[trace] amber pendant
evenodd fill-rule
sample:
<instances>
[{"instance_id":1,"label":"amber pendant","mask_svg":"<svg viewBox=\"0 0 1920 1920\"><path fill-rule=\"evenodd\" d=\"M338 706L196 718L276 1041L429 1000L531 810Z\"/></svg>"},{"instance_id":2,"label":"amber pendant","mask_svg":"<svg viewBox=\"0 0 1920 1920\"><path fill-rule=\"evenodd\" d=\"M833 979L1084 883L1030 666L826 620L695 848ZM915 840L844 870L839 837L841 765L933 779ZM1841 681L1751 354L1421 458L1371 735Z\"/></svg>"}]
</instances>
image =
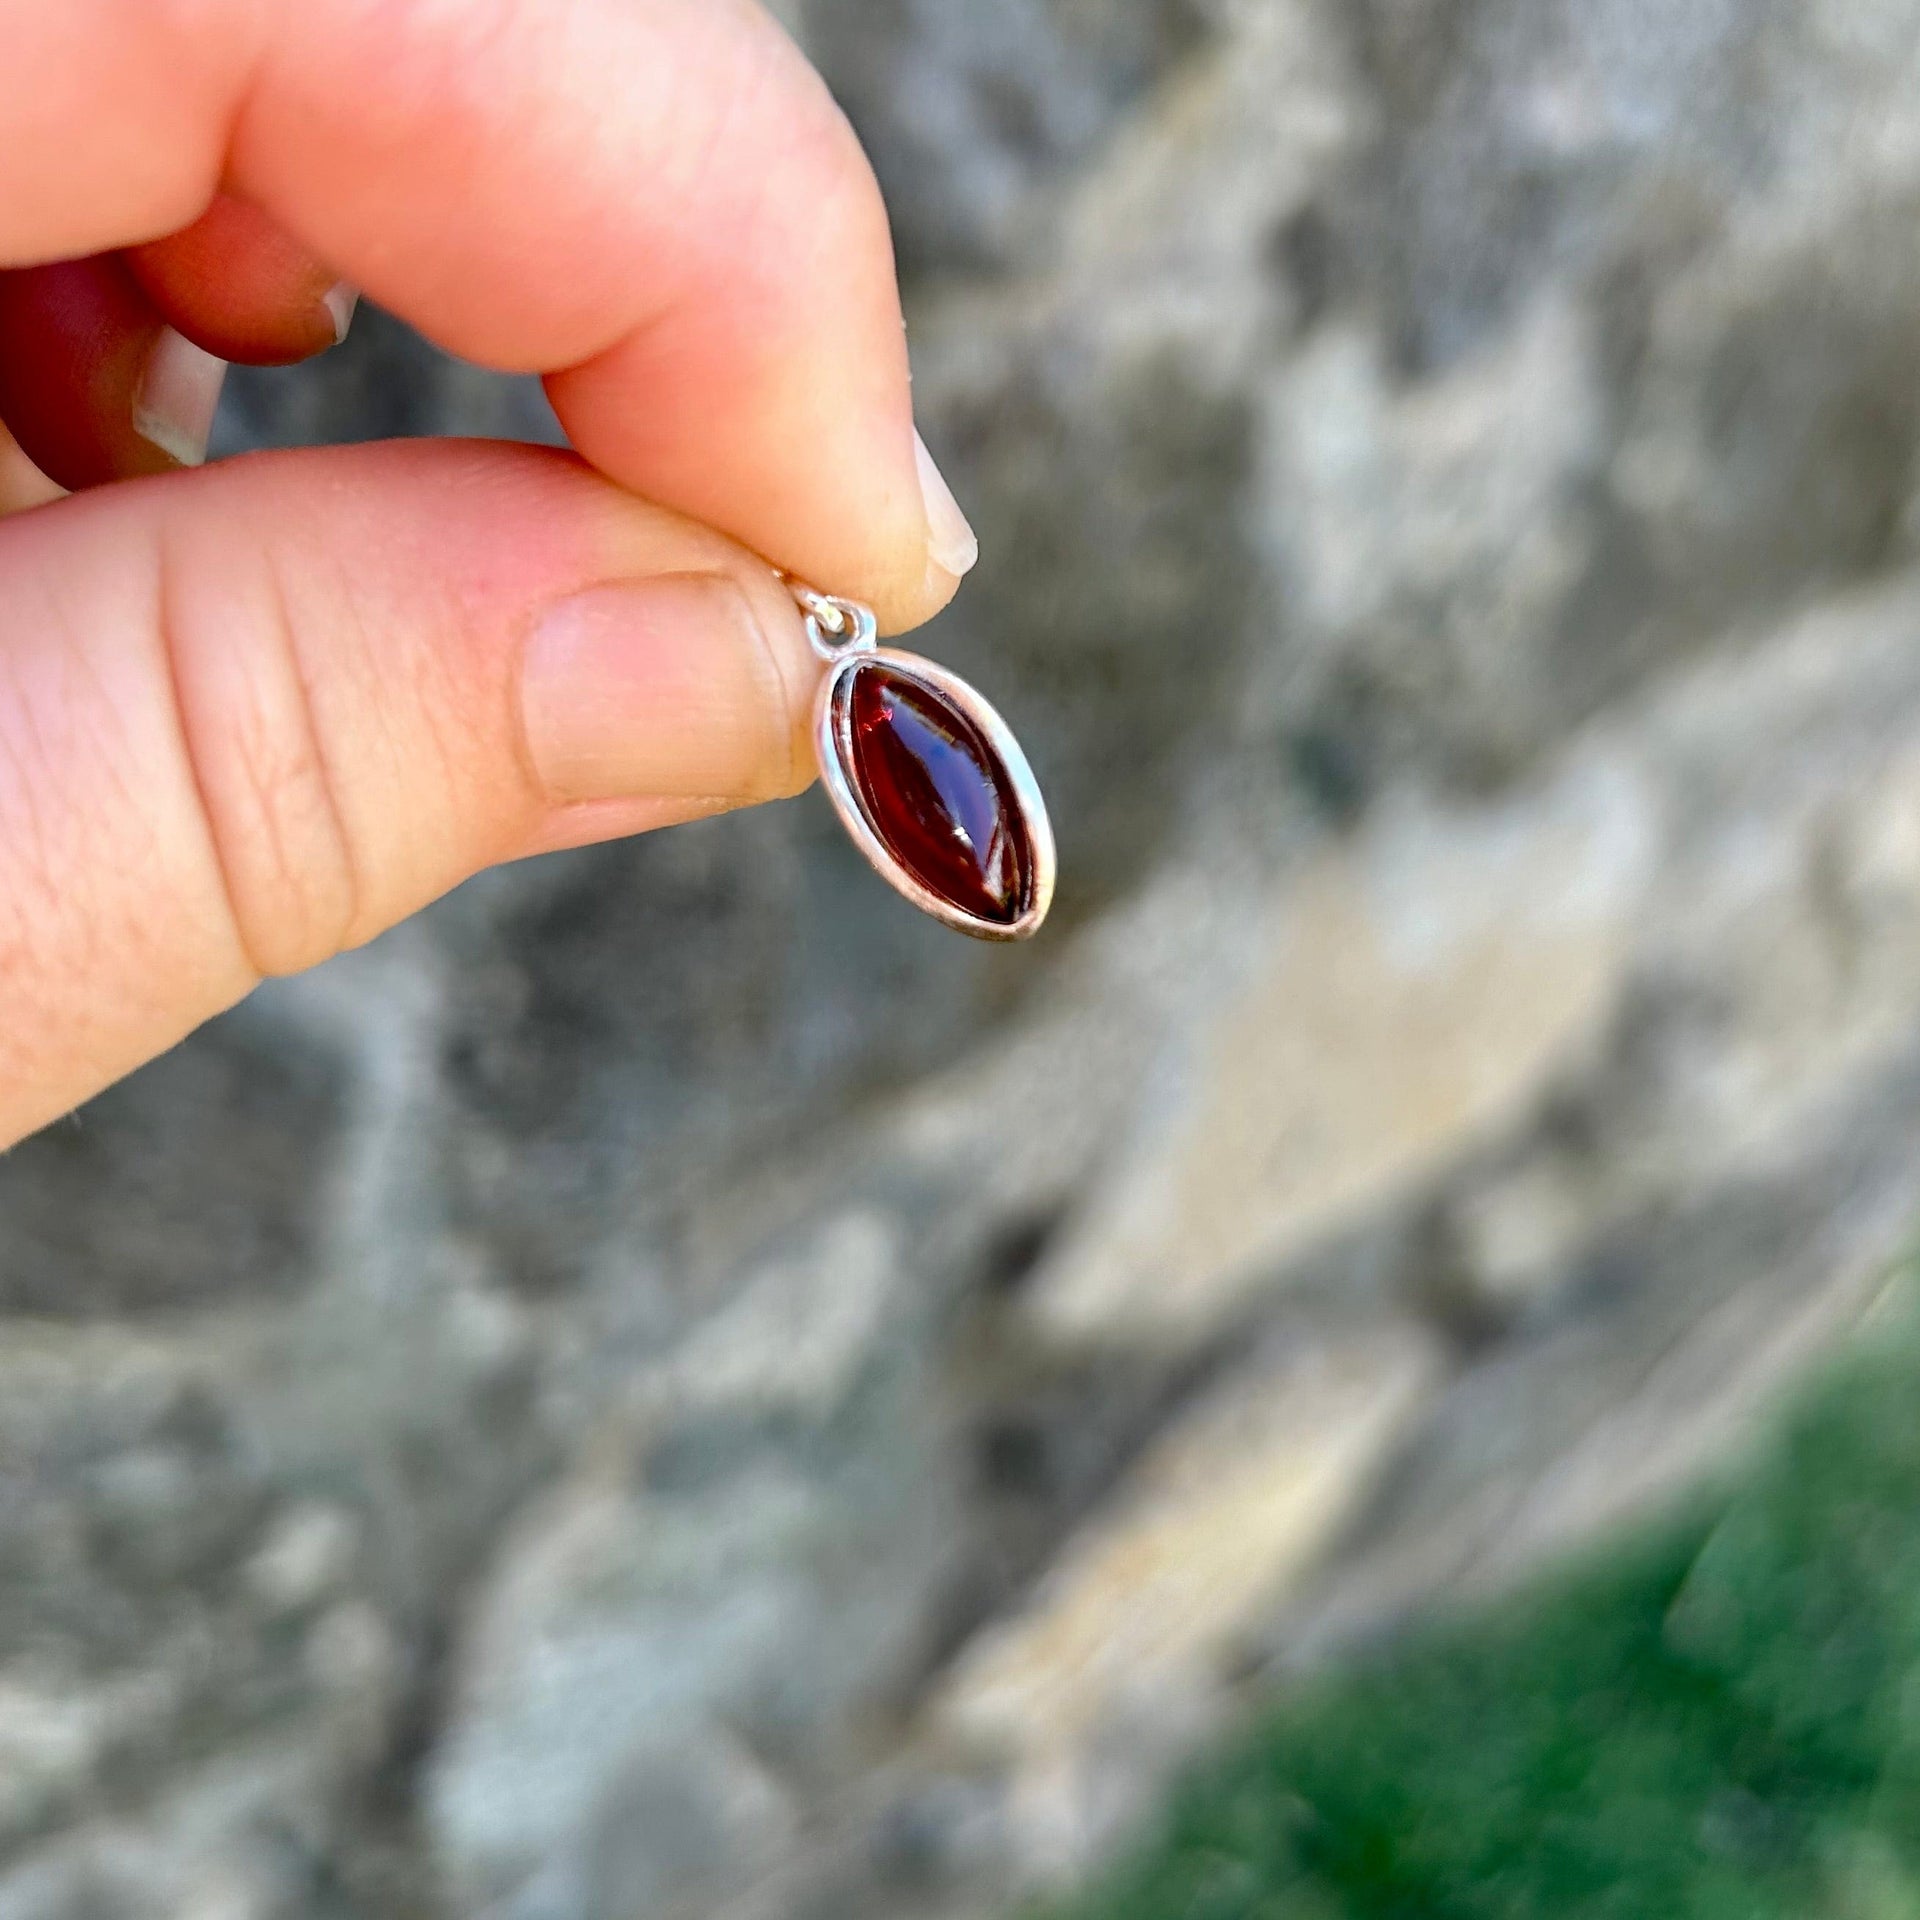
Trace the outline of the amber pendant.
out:
<instances>
[{"instance_id":1,"label":"amber pendant","mask_svg":"<svg viewBox=\"0 0 1920 1920\"><path fill-rule=\"evenodd\" d=\"M965 681L917 654L877 646L873 614L857 603L815 593L789 582L804 611L811 644L828 663L816 706L815 743L823 784L848 832L872 866L912 903L955 929L986 940L1022 940L1037 931L1051 903L1055 863L1053 839L1043 800L1023 752L999 714Z\"/></svg>"}]
</instances>

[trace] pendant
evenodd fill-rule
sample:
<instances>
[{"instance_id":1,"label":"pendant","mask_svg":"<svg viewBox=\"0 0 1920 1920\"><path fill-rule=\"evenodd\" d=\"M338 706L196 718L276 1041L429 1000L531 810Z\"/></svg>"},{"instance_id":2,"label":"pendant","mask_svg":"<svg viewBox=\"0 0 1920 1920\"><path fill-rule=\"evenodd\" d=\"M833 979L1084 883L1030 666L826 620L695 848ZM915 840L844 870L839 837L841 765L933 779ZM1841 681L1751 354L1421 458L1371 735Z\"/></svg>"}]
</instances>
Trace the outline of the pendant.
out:
<instances>
[{"instance_id":1,"label":"pendant","mask_svg":"<svg viewBox=\"0 0 1920 1920\"><path fill-rule=\"evenodd\" d=\"M875 870L919 909L970 936L997 941L1023 940L1037 931L1049 908L1055 876L1055 849L1046 809L1028 762L1004 720L961 678L912 652L877 646L874 613L860 603L820 594L789 580L787 584L804 613L809 642L828 667L816 700L814 743L823 784L848 834Z\"/></svg>"}]
</instances>

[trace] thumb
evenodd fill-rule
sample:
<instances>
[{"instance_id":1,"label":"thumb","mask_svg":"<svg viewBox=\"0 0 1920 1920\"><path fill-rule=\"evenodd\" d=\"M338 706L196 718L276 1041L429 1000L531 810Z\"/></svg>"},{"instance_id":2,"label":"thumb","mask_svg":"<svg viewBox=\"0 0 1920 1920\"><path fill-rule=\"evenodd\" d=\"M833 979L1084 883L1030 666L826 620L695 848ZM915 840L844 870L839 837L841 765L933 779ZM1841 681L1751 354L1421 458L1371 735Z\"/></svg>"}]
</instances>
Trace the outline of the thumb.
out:
<instances>
[{"instance_id":1,"label":"thumb","mask_svg":"<svg viewBox=\"0 0 1920 1920\"><path fill-rule=\"evenodd\" d=\"M243 996L262 976L298 970L372 937L484 865L795 792L808 781L804 723L816 669L792 603L764 565L723 537L633 499L567 455L477 443L425 442L268 455L86 495L0 523L0 1146L56 1116Z\"/></svg>"}]
</instances>

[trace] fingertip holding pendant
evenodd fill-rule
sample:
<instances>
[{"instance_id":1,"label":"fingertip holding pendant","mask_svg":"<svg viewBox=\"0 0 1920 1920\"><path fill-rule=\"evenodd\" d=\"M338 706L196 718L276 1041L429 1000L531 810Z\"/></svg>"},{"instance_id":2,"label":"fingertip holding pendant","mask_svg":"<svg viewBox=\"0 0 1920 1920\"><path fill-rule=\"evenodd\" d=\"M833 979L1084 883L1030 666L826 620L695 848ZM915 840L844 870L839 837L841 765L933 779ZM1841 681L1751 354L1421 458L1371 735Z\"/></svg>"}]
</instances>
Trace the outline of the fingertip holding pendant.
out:
<instances>
[{"instance_id":1,"label":"fingertip holding pendant","mask_svg":"<svg viewBox=\"0 0 1920 1920\"><path fill-rule=\"evenodd\" d=\"M1056 853L1044 801L1021 746L997 711L962 678L914 653L877 646L873 613L859 603L821 594L788 580L815 650L829 665L815 701L814 743L823 785L844 827L869 864L913 905L960 932L991 941L1021 941L1039 930L1051 903Z\"/></svg>"}]
</instances>

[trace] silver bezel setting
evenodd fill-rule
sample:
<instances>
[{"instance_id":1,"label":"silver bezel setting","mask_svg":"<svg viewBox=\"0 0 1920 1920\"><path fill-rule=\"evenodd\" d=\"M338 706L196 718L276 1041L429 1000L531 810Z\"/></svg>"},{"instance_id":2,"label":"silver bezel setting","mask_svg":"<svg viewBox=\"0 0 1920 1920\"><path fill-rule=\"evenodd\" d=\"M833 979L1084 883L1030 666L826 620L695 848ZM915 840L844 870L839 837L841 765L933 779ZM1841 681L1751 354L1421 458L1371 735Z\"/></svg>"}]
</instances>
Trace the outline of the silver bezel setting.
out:
<instances>
[{"instance_id":1,"label":"silver bezel setting","mask_svg":"<svg viewBox=\"0 0 1920 1920\"><path fill-rule=\"evenodd\" d=\"M1033 772L1013 733L995 709L967 681L919 655L856 641L834 649L816 699L814 741L822 782L844 827L871 866L911 903L946 925L976 938L1005 942L1024 940L1036 932L1047 914L1054 888L1056 857L1049 817ZM883 667L926 688L954 707L980 732L1006 772L1031 856L1031 882L1027 904L1019 918L1006 924L984 920L935 895L893 857L866 813L853 776L849 701L842 697L855 673L867 665Z\"/></svg>"}]
</instances>

